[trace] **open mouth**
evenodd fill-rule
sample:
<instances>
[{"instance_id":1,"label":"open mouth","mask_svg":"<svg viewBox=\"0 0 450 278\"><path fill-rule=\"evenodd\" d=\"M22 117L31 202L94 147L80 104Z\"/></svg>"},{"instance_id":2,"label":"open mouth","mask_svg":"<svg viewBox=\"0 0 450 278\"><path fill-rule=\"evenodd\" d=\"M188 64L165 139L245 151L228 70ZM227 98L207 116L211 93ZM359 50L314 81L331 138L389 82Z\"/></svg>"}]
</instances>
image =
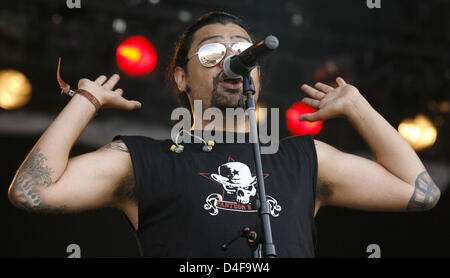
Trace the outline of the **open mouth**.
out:
<instances>
[{"instance_id":1,"label":"open mouth","mask_svg":"<svg viewBox=\"0 0 450 278\"><path fill-rule=\"evenodd\" d=\"M222 85L224 87L227 89L235 90L237 89L241 89L242 87L243 79L242 77L236 78L231 78L227 76L222 72L220 76L219 81Z\"/></svg>"}]
</instances>

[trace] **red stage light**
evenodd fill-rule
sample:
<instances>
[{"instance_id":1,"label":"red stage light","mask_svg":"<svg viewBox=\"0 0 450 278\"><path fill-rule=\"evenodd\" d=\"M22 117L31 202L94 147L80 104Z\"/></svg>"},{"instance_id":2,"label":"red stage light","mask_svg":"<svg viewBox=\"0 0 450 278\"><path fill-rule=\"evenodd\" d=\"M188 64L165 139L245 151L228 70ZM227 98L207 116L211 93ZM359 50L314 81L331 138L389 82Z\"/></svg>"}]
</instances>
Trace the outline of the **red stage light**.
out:
<instances>
[{"instance_id":1,"label":"red stage light","mask_svg":"<svg viewBox=\"0 0 450 278\"><path fill-rule=\"evenodd\" d=\"M152 72L156 66L157 62L157 54L155 49L148 39L142 36L132 36L127 39L120 44L117 48L116 53L116 58L118 66L125 73L130 76L138 76L147 74Z\"/></svg>"},{"instance_id":2,"label":"red stage light","mask_svg":"<svg viewBox=\"0 0 450 278\"><path fill-rule=\"evenodd\" d=\"M323 125L323 121L310 122L306 121L299 121L299 117L304 114L313 113L317 111L316 109L312 108L301 102L297 102L288 109L286 116L286 124L289 131L294 135L302 135L306 134L317 135L320 131Z\"/></svg>"}]
</instances>

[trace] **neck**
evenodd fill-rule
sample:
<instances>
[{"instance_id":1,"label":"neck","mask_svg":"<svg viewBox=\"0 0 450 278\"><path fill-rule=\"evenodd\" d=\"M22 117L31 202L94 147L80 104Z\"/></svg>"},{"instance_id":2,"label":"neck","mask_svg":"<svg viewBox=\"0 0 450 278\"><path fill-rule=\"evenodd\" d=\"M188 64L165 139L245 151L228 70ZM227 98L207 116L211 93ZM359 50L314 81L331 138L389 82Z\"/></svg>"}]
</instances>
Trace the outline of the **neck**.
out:
<instances>
[{"instance_id":1,"label":"neck","mask_svg":"<svg viewBox=\"0 0 450 278\"><path fill-rule=\"evenodd\" d=\"M212 130L230 132L242 133L246 133L250 132L249 118L246 115L245 120L238 120L234 117L228 117L230 118L225 117L222 122L214 120L205 120L201 118L194 115L194 121L191 130Z\"/></svg>"}]
</instances>

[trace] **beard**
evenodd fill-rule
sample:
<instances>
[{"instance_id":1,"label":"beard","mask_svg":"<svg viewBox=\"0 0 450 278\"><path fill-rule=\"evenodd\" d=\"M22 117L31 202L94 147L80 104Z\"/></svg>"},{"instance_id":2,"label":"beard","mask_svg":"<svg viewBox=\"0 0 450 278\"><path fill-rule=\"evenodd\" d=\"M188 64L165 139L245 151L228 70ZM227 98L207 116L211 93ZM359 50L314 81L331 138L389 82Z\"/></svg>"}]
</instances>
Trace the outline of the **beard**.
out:
<instances>
[{"instance_id":1,"label":"beard","mask_svg":"<svg viewBox=\"0 0 450 278\"><path fill-rule=\"evenodd\" d=\"M243 88L237 89L226 89L222 87L219 88L219 80L222 70L213 80L213 86L211 102L210 107L216 107L224 112L228 108L235 108L242 107L245 102L245 97L243 94Z\"/></svg>"}]
</instances>

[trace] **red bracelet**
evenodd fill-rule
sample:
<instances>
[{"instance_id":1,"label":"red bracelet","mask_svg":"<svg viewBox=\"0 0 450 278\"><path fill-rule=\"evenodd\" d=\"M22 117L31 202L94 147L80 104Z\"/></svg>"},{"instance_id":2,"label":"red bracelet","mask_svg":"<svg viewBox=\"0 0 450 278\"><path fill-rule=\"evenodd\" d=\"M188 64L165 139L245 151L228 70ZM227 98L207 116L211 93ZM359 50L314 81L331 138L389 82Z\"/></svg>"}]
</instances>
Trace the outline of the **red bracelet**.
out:
<instances>
[{"instance_id":1,"label":"red bracelet","mask_svg":"<svg viewBox=\"0 0 450 278\"><path fill-rule=\"evenodd\" d=\"M77 89L75 92L75 94L79 94L87 98L94 106L97 112L100 109L101 105L97 98L93 95L87 91L82 89Z\"/></svg>"}]
</instances>

